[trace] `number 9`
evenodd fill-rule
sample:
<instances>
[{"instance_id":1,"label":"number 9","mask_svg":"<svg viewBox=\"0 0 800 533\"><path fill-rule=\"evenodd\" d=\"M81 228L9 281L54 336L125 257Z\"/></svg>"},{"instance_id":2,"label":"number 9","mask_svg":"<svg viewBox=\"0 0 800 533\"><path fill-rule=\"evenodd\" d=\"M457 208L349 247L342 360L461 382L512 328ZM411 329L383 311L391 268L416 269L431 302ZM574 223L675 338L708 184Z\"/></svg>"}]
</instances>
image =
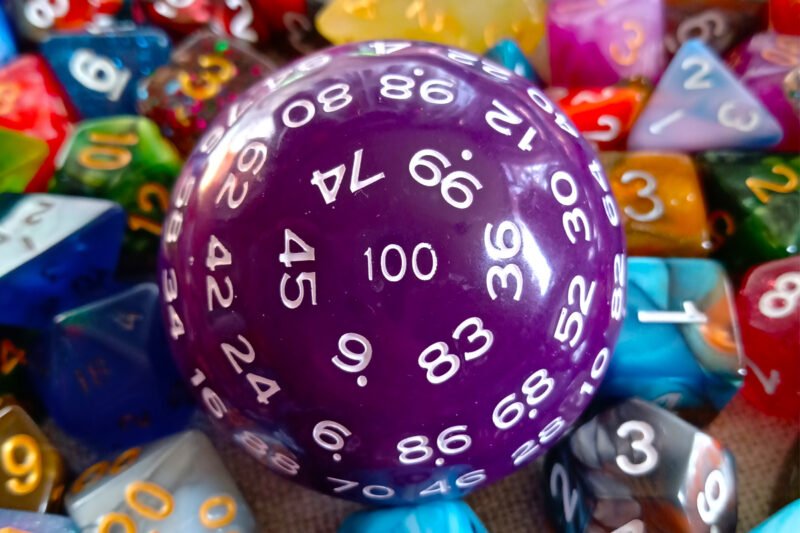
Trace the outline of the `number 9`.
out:
<instances>
[{"instance_id":1,"label":"number 9","mask_svg":"<svg viewBox=\"0 0 800 533\"><path fill-rule=\"evenodd\" d=\"M696 502L698 512L701 518L706 524L711 525L718 519L727 502L729 490L721 470L715 469L708 476L705 481L704 490L698 494Z\"/></svg>"},{"instance_id":2,"label":"number 9","mask_svg":"<svg viewBox=\"0 0 800 533\"><path fill-rule=\"evenodd\" d=\"M0 460L3 470L13 478L6 481L5 486L13 495L20 496L32 493L39 485L42 473L42 462L40 450L35 440L29 435L20 434L7 439L0 449ZM22 450L22 460L20 461L20 456L18 450Z\"/></svg>"}]
</instances>

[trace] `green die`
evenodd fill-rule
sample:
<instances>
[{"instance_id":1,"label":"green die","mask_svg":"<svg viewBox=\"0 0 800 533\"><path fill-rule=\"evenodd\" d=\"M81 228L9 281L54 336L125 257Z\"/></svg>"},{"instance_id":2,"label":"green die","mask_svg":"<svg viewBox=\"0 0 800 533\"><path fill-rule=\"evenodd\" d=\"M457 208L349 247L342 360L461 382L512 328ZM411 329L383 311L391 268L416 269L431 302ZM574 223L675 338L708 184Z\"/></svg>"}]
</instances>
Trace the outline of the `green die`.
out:
<instances>
[{"instance_id":1,"label":"green die","mask_svg":"<svg viewBox=\"0 0 800 533\"><path fill-rule=\"evenodd\" d=\"M84 121L80 123L59 155L58 168L49 188L50 192L104 198L121 204L128 214L128 220L121 263L123 270L130 272L154 267L163 220L168 206L170 193L182 164L181 158L171 143L162 136L157 125L147 118L134 116L119 116Z\"/></svg>"},{"instance_id":2,"label":"green die","mask_svg":"<svg viewBox=\"0 0 800 533\"><path fill-rule=\"evenodd\" d=\"M0 192L22 192L39 169L49 153L48 145L40 139L0 127Z\"/></svg>"},{"instance_id":3,"label":"green die","mask_svg":"<svg viewBox=\"0 0 800 533\"><path fill-rule=\"evenodd\" d=\"M718 243L715 254L736 274L740 274L753 265L797 254L800 241L800 155L788 153L782 154L772 154L753 152L709 152L699 156L699 163L704 175L712 227L714 227Z\"/></svg>"}]
</instances>

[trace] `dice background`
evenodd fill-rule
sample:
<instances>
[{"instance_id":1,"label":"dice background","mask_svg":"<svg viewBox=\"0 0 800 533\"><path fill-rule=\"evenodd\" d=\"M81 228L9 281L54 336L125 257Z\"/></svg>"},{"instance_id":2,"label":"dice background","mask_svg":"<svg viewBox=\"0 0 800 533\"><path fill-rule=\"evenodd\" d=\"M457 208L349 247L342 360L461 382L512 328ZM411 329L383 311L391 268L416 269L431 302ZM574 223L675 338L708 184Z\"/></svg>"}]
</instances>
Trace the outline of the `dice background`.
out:
<instances>
[{"instance_id":1,"label":"dice background","mask_svg":"<svg viewBox=\"0 0 800 533\"><path fill-rule=\"evenodd\" d=\"M736 458L738 501L738 532L748 532L789 500L800 498L800 488L787 483L791 467L800 468L800 457L794 444L798 437L798 430L776 418L764 416L738 394L705 430L729 448ZM283 479L267 470L222 435L209 432L211 438L246 499L255 517L261 533L329 533L334 531L349 513L362 509L360 505L320 494ZM512 475L466 497L467 501L491 533L555 532L546 514L543 474L543 457ZM63 453L66 463L75 471L80 471L93 463L98 457L56 428L51 420L42 427L51 442ZM205 430L210 430L204 415L199 414L192 425Z\"/></svg>"}]
</instances>

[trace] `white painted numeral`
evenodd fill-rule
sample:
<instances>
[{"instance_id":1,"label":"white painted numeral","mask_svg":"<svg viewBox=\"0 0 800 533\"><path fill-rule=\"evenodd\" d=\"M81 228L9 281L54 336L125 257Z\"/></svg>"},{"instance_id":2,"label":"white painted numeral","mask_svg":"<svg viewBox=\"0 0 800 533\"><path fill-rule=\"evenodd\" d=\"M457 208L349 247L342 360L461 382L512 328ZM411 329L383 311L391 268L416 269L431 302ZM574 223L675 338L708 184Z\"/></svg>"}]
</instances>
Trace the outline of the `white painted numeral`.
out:
<instances>
[{"instance_id":1,"label":"white painted numeral","mask_svg":"<svg viewBox=\"0 0 800 533\"><path fill-rule=\"evenodd\" d=\"M510 126L522 124L523 119L498 100L494 99L492 103L493 108L485 113L485 122L495 131L505 136L512 136L512 130ZM533 147L531 143L535 138L538 132L532 127L528 127L516 146L521 150L526 151L531 151Z\"/></svg>"},{"instance_id":2,"label":"white painted numeral","mask_svg":"<svg viewBox=\"0 0 800 533\"><path fill-rule=\"evenodd\" d=\"M597 282L592 281L587 288L586 279L580 275L576 275L571 281L568 289L567 296L568 305L562 307L556 327L553 335L555 339L562 343L567 342L569 346L574 348L582 337L585 323L584 319L588 316ZM571 310L577 304L578 310Z\"/></svg>"},{"instance_id":3,"label":"white painted numeral","mask_svg":"<svg viewBox=\"0 0 800 533\"><path fill-rule=\"evenodd\" d=\"M658 310L654 311L638 310L637 317L640 323L645 323L689 324L706 324L709 318L703 313L697 309L693 302L686 300L683 304L684 311L662 311Z\"/></svg>"},{"instance_id":4,"label":"white painted numeral","mask_svg":"<svg viewBox=\"0 0 800 533\"><path fill-rule=\"evenodd\" d=\"M702 90L714 88L712 82L706 77L712 72L712 66L710 61L705 58L697 56L690 56L681 63L681 70L688 70L696 66L699 69L694 72L684 81L683 85L684 89L691 90Z\"/></svg>"},{"instance_id":5,"label":"white painted numeral","mask_svg":"<svg viewBox=\"0 0 800 533\"><path fill-rule=\"evenodd\" d=\"M577 202L579 191L574 179L570 174L564 171L557 171L552 176L550 182L551 193L558 203L566 207L571 207ZM565 234L572 244L576 244L578 240L576 234L582 234L585 241L589 242L592 238L592 230L588 219L582 208L577 207L564 212L562 216L562 223Z\"/></svg>"},{"instance_id":6,"label":"white painted numeral","mask_svg":"<svg viewBox=\"0 0 800 533\"><path fill-rule=\"evenodd\" d=\"M661 119L657 121L652 123L648 128L649 132L654 135L659 135L662 131L675 122L681 119L684 115L685 111L679 108Z\"/></svg>"},{"instance_id":7,"label":"white painted numeral","mask_svg":"<svg viewBox=\"0 0 800 533\"><path fill-rule=\"evenodd\" d=\"M597 121L598 126L607 128L603 130L589 131L584 133L584 137L592 141L603 142L610 142L616 140L619 136L622 130L622 126L620 120L616 117L612 115L601 115Z\"/></svg>"},{"instance_id":8,"label":"white painted numeral","mask_svg":"<svg viewBox=\"0 0 800 533\"><path fill-rule=\"evenodd\" d=\"M400 453L398 460L403 464L419 464L427 461L434 456L434 449L428 445L430 439L422 434L405 438L398 442L396 449ZM448 455L457 455L468 450L473 442L471 438L466 432L468 427L464 425L448 427L437 436L436 447L441 454ZM435 461L437 466L444 465L444 459L440 458Z\"/></svg>"},{"instance_id":9,"label":"white painted numeral","mask_svg":"<svg viewBox=\"0 0 800 533\"><path fill-rule=\"evenodd\" d=\"M460 368L461 362L460 358L456 355L449 353L450 348L446 342L436 342L427 347L418 357L418 365L426 371L426 379L433 384L440 384L446 382L456 374ZM483 340L480 346L473 350L464 350L463 357L466 362L479 358L489 351L494 341L494 335L491 331L484 328L483 321L477 317L470 317L458 325L452 335L452 339L458 341L468 328L474 328L473 332L467 336L467 342L472 343L479 339ZM446 365L444 372L440 370Z\"/></svg>"},{"instance_id":10,"label":"white painted numeral","mask_svg":"<svg viewBox=\"0 0 800 533\"><path fill-rule=\"evenodd\" d=\"M370 363L373 353L372 345L367 338L362 335L355 333L345 333L340 338L338 342L339 353L332 358L332 362L340 369L348 373L360 373L366 369ZM363 376L359 376L357 380L358 385L364 387L367 383L367 378ZM361 348L360 351L355 351L350 347L354 344L358 344Z\"/></svg>"},{"instance_id":11,"label":"white painted numeral","mask_svg":"<svg viewBox=\"0 0 800 533\"><path fill-rule=\"evenodd\" d=\"M312 434L315 443L324 449L334 452L339 452L345 447L347 437L350 437L352 433L349 429L340 423L328 420L324 420L316 424L313 429ZM341 456L337 453L333 456L335 461L341 460Z\"/></svg>"},{"instance_id":12,"label":"white painted numeral","mask_svg":"<svg viewBox=\"0 0 800 533\"><path fill-rule=\"evenodd\" d=\"M729 495L729 488L726 482L725 478L720 470L716 469L707 476L704 486L704 490L698 494L696 502L698 512L701 518L706 524L711 525L715 523L720 517L727 503Z\"/></svg>"},{"instance_id":13,"label":"white painted numeral","mask_svg":"<svg viewBox=\"0 0 800 533\"><path fill-rule=\"evenodd\" d=\"M232 366L237 373L242 373L242 369L238 361L247 364L252 363L255 358L255 351L251 343L242 335L238 335L237 337L240 344L244 347L243 351L238 349L229 343L221 343L220 347L230 362Z\"/></svg>"},{"instance_id":14,"label":"white painted numeral","mask_svg":"<svg viewBox=\"0 0 800 533\"><path fill-rule=\"evenodd\" d=\"M257 459L264 462L267 466L279 472L289 476L295 476L299 473L300 465L292 458L280 452L273 452L271 448L261 437L254 433L249 431L244 431L236 436L235 440L243 445L246 450Z\"/></svg>"},{"instance_id":15,"label":"white painted numeral","mask_svg":"<svg viewBox=\"0 0 800 533\"><path fill-rule=\"evenodd\" d=\"M235 296L232 282L229 276L225 276L223 280L225 289L223 290L213 276L207 274L206 278L207 296L207 311L212 312L216 306L226 309L232 305Z\"/></svg>"},{"instance_id":16,"label":"white painted numeral","mask_svg":"<svg viewBox=\"0 0 800 533\"><path fill-rule=\"evenodd\" d=\"M384 500L392 498L395 494L395 490L390 487L379 485L367 485L362 488L362 493L366 498L374 500ZM338 485L333 490L334 493L340 493L348 491L359 486L358 482L340 479L339 478L327 477L326 479L331 482Z\"/></svg>"},{"instance_id":17,"label":"white painted numeral","mask_svg":"<svg viewBox=\"0 0 800 533\"><path fill-rule=\"evenodd\" d=\"M527 410L529 418L534 419L539 412L534 407L543 402L553 392L555 385L555 380L548 375L547 369L540 369L527 378L523 384L521 389L525 402L517 401L517 393L510 394L502 399L496 406L493 412L492 419L495 426L501 430L506 430L514 426L523 418Z\"/></svg>"},{"instance_id":18,"label":"white painted numeral","mask_svg":"<svg viewBox=\"0 0 800 533\"><path fill-rule=\"evenodd\" d=\"M416 84L416 80L411 77L395 74L386 74L380 78L380 95L386 98L396 100L406 100L411 98L415 94ZM455 84L451 81L446 80L432 79L423 82L419 87L419 94L424 102L436 105L445 105L451 103L455 100L455 94L453 90ZM419 68L416 68L413 73L421 75L425 72Z\"/></svg>"},{"instance_id":19,"label":"white painted numeral","mask_svg":"<svg viewBox=\"0 0 800 533\"><path fill-rule=\"evenodd\" d=\"M614 260L613 266L614 278L614 288L612 292L611 311L611 317L618 321L622 319L625 311L625 293L624 288L626 284L626 258L625 254L616 254Z\"/></svg>"},{"instance_id":20,"label":"white painted numeral","mask_svg":"<svg viewBox=\"0 0 800 533\"><path fill-rule=\"evenodd\" d=\"M559 463L555 463L551 471L549 482L550 493L553 498L557 498L560 490L562 497L564 515L566 522L572 522L577 507L578 499L578 495L577 490L570 487L569 480L565 468Z\"/></svg>"},{"instance_id":21,"label":"white painted numeral","mask_svg":"<svg viewBox=\"0 0 800 533\"><path fill-rule=\"evenodd\" d=\"M334 168L323 172L316 170L314 172L311 181L312 184L318 187L326 204L330 204L335 202L346 172L346 165L342 164ZM353 194L385 178L385 174L382 172L370 176L363 180L360 179L363 149L359 149L354 152L353 161L350 177L350 190ZM330 180L333 180L330 186L326 183Z\"/></svg>"},{"instance_id":22,"label":"white painted numeral","mask_svg":"<svg viewBox=\"0 0 800 533\"><path fill-rule=\"evenodd\" d=\"M52 27L56 19L65 16L69 10L69 0L31 0L24 4L24 10L25 18L34 26L41 29L48 29Z\"/></svg>"},{"instance_id":23,"label":"white painted numeral","mask_svg":"<svg viewBox=\"0 0 800 533\"><path fill-rule=\"evenodd\" d=\"M659 457L657 450L652 446L655 435L653 428L647 422L636 420L631 420L625 422L619 426L616 432L617 436L624 439L629 437L634 432L639 434L640 438L632 440L630 443L632 450L640 452L645 457L639 462L634 462L623 454L616 456L616 464L624 473L634 476L639 476L648 474L658 465Z\"/></svg>"},{"instance_id":24,"label":"white painted numeral","mask_svg":"<svg viewBox=\"0 0 800 533\"><path fill-rule=\"evenodd\" d=\"M511 456L514 466L518 466L526 462L531 458L535 456L540 449L540 447L535 440L529 440L522 444L518 449L513 452Z\"/></svg>"},{"instance_id":25,"label":"white painted numeral","mask_svg":"<svg viewBox=\"0 0 800 533\"><path fill-rule=\"evenodd\" d=\"M726 127L732 128L742 132L750 132L756 129L760 123L760 117L758 111L754 109L746 109L737 112L737 102L728 100L719 107L717 117L720 124Z\"/></svg>"},{"instance_id":26,"label":"white painted numeral","mask_svg":"<svg viewBox=\"0 0 800 533\"><path fill-rule=\"evenodd\" d=\"M343 83L336 83L325 88L316 96L316 100L322 107L323 113L330 113L338 111L346 107L352 102L353 98L349 93L350 85ZM316 106L310 99L300 99L292 102L284 108L281 116L282 122L287 128L299 128L309 123L316 116ZM298 64L297 69L300 70L302 64Z\"/></svg>"},{"instance_id":27,"label":"white painted numeral","mask_svg":"<svg viewBox=\"0 0 800 533\"><path fill-rule=\"evenodd\" d=\"M658 196L656 192L657 182L656 178L649 172L638 170L630 170L623 173L620 180L622 184L628 184L638 180L644 181L645 186L637 191L637 197L649 200L652 204L650 210L644 213L639 213L632 205L625 206L624 211L627 216L634 220L641 222L650 222L658 220L664 215L664 205L662 201Z\"/></svg>"},{"instance_id":28,"label":"white painted numeral","mask_svg":"<svg viewBox=\"0 0 800 533\"><path fill-rule=\"evenodd\" d=\"M192 5L196 0L157 0L154 4L154 10L159 14L167 18L174 19L177 15L177 10L186 8Z\"/></svg>"},{"instance_id":29,"label":"white painted numeral","mask_svg":"<svg viewBox=\"0 0 800 533\"><path fill-rule=\"evenodd\" d=\"M486 226L484 232L484 245L487 255L495 261L502 261L509 260L515 257L521 252L522 242L522 232L516 223L509 221L503 221L498 225L492 238L494 227L490 222ZM493 265L488 269L486 277L487 292L493 301L499 297L495 286L498 280L502 289L509 289L509 278L514 279L514 290L513 299L519 301L521 297L523 288L523 277L521 268L516 264L507 264L502 266L498 265Z\"/></svg>"},{"instance_id":30,"label":"white painted numeral","mask_svg":"<svg viewBox=\"0 0 800 533\"><path fill-rule=\"evenodd\" d=\"M252 23L254 19L253 9L247 0L225 0L226 6L232 10L241 9L232 18L230 22L230 32L232 36L250 42L255 43L258 39L258 35L252 27Z\"/></svg>"},{"instance_id":31,"label":"white painted numeral","mask_svg":"<svg viewBox=\"0 0 800 533\"><path fill-rule=\"evenodd\" d=\"M297 296L293 298L288 295L287 286L293 278L290 274L284 272L280 284L280 295L283 305L290 309L297 309L304 301L307 287L310 293L312 305L317 305L316 290L316 272L301 272L293 279L297 292ZM284 251L278 256L279 262L290 268L294 262L313 262L315 258L315 249L306 243L303 239L287 227L284 231ZM292 242L301 248L301 252L292 252Z\"/></svg>"},{"instance_id":32,"label":"white painted numeral","mask_svg":"<svg viewBox=\"0 0 800 533\"><path fill-rule=\"evenodd\" d=\"M394 283L401 281L406 275L408 262L406 253L399 244L388 244L382 251L380 257L380 273L388 281ZM412 274L421 281L430 281L434 276L438 267L438 259L436 253L431 244L427 243L419 243L414 247L411 257ZM367 273L369 281L374 281L373 257L372 248L368 247L364 254L367 260ZM397 268L396 273L391 271L389 264L390 255L396 256L398 261L392 261ZM421 266L421 257L424 252L428 257L429 267Z\"/></svg>"},{"instance_id":33,"label":"white painted numeral","mask_svg":"<svg viewBox=\"0 0 800 533\"><path fill-rule=\"evenodd\" d=\"M218 268L224 266L230 266L233 260L231 254L221 241L216 236L212 234L209 239L206 262L206 267L213 272Z\"/></svg>"},{"instance_id":34,"label":"white painted numeral","mask_svg":"<svg viewBox=\"0 0 800 533\"><path fill-rule=\"evenodd\" d=\"M113 102L118 101L131 76L130 71L126 68L118 68L108 57L95 54L92 49L78 48L70 58L68 67L72 76L87 89L101 93L106 94L107 99Z\"/></svg>"},{"instance_id":35,"label":"white painted numeral","mask_svg":"<svg viewBox=\"0 0 800 533\"><path fill-rule=\"evenodd\" d=\"M780 382L780 373L774 369L770 370L769 379L765 374L752 360L745 358L745 365L751 370L762 386L765 392L769 395L774 395Z\"/></svg>"},{"instance_id":36,"label":"white painted numeral","mask_svg":"<svg viewBox=\"0 0 800 533\"><path fill-rule=\"evenodd\" d=\"M590 89L582 90L573 96L569 104L571 106L576 106L584 103L595 104L605 102L614 96L614 89L611 87L606 87L599 91Z\"/></svg>"},{"instance_id":37,"label":"white painted numeral","mask_svg":"<svg viewBox=\"0 0 800 533\"><path fill-rule=\"evenodd\" d=\"M602 378L609 363L610 357L610 353L609 349L604 347L598 353L593 363L590 373L591 379L597 382ZM581 394L593 394L595 390L595 386L587 381L582 384L580 391Z\"/></svg>"},{"instance_id":38,"label":"white painted numeral","mask_svg":"<svg viewBox=\"0 0 800 533\"><path fill-rule=\"evenodd\" d=\"M376 55L390 55L398 51L408 48L412 44L408 42L387 42L378 41L367 44L374 51Z\"/></svg>"},{"instance_id":39,"label":"white painted numeral","mask_svg":"<svg viewBox=\"0 0 800 533\"><path fill-rule=\"evenodd\" d=\"M414 180L421 185L428 187L435 187L440 186L440 192L444 200L450 205L458 209L466 209L472 205L475 193L483 188L482 183L473 175L465 171L455 170L443 176L444 171L452 166L450 160L441 153L432 149L422 149L413 155L409 163L408 170ZM469 150L463 150L461 156L464 161L469 161L473 155Z\"/></svg>"},{"instance_id":40,"label":"white painted numeral","mask_svg":"<svg viewBox=\"0 0 800 533\"><path fill-rule=\"evenodd\" d=\"M284 230L284 252L279 255L279 261L287 267L291 267L293 262L311 261L315 261L315 250L296 234L292 230L288 228ZM293 242L302 250L299 252L291 252L291 246Z\"/></svg>"},{"instance_id":41,"label":"white painted numeral","mask_svg":"<svg viewBox=\"0 0 800 533\"><path fill-rule=\"evenodd\" d=\"M758 309L761 314L768 318L775 319L781 319L789 316L797 310L800 299L800 272L785 272L776 278L773 289L766 292L759 298L758 305Z\"/></svg>"},{"instance_id":42,"label":"white painted numeral","mask_svg":"<svg viewBox=\"0 0 800 533\"><path fill-rule=\"evenodd\" d=\"M289 297L287 293L287 284L293 279L288 273L283 275L280 285L280 290L281 300L284 306L290 309L296 309L303 303L305 296L305 288L304 283L308 286L311 297L312 305L317 305L316 292L316 273L312 272L302 272L294 280L297 289L298 295L294 298Z\"/></svg>"}]
</instances>

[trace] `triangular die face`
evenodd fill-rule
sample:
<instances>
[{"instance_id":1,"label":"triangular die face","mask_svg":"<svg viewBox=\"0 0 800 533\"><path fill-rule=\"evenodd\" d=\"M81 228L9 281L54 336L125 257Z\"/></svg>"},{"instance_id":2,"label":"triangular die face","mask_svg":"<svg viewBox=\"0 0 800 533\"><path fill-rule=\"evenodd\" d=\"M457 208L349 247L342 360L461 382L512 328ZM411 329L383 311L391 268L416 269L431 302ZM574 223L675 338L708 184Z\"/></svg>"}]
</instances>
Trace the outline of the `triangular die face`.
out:
<instances>
[{"instance_id":1,"label":"triangular die face","mask_svg":"<svg viewBox=\"0 0 800 533\"><path fill-rule=\"evenodd\" d=\"M131 354L140 352L145 357L144 351L150 339L153 322L153 314L157 308L158 289L153 283L142 283L122 292L61 314L56 318L59 329L64 332L77 330L80 337L104 343L107 353L116 350Z\"/></svg>"},{"instance_id":2,"label":"triangular die face","mask_svg":"<svg viewBox=\"0 0 800 533\"><path fill-rule=\"evenodd\" d=\"M783 133L777 121L728 69L714 52L699 40L690 40L684 44L673 59L633 129L629 139L629 149L659 149L694 152L715 149L753 149L773 146L781 140Z\"/></svg>"},{"instance_id":3,"label":"triangular die face","mask_svg":"<svg viewBox=\"0 0 800 533\"><path fill-rule=\"evenodd\" d=\"M107 211L114 208L114 203L104 200L47 194L37 194L21 195L6 194L0 196L0 242L4 247L0 256L0 277L25 264L88 225Z\"/></svg>"}]
</instances>

